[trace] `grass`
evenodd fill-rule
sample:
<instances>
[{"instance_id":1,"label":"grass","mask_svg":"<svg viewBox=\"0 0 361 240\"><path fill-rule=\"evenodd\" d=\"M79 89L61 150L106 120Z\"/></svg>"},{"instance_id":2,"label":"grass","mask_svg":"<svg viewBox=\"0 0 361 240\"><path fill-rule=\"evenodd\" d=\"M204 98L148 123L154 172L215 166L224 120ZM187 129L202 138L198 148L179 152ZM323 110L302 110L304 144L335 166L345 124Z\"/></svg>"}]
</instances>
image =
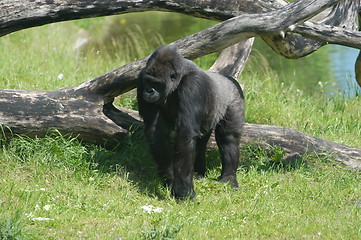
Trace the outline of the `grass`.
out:
<instances>
[{"instance_id":1,"label":"grass","mask_svg":"<svg viewBox=\"0 0 361 240\"><path fill-rule=\"evenodd\" d=\"M248 160L248 165L240 167L237 175L241 190L235 191L228 186L216 184L215 180L220 172L219 159L215 150L209 153L209 171L206 178L196 182L197 199L193 202L177 203L156 177L154 163L147 164L150 158L145 150L142 137L130 139L123 151L113 152L94 146L85 146L78 141L54 133L42 139L17 138L5 141L1 155L0 172L1 176L0 187L1 222L5 222L0 229L3 238L21 233L24 239L112 239L116 238L127 239L251 239L270 238L279 239L300 238L311 239L321 237L325 239L356 239L361 233L359 222L360 218L361 203L360 175L356 172L346 170L327 159L306 159L291 167L284 167L280 165L265 166L263 159L267 155L260 150L253 149L256 157Z\"/></svg>"},{"instance_id":2,"label":"grass","mask_svg":"<svg viewBox=\"0 0 361 240\"><path fill-rule=\"evenodd\" d=\"M46 137L33 139L22 137L0 140L0 239L251 239L359 239L361 235L361 177L359 172L347 170L330 158L320 158L316 155L304 157L297 162L290 164L283 163L279 160L283 152L274 145L274 155L270 158L266 152L251 143L247 144L242 151L242 164L238 170L239 191L232 190L228 185L220 185L215 182L220 173L220 161L216 148L208 153L208 172L205 178L195 182L197 197L195 201L176 202L157 177L155 166L148 152L142 135L130 135L118 150L110 151L98 146L88 145L68 136L63 136L55 131L49 131ZM105 49L97 49L98 43L102 38L98 36L92 48L79 51L73 49L80 26L89 29L110 20L103 19L61 23L23 31L3 37L0 44L0 88L31 89L54 89L79 83L122 65L135 56L114 56ZM240 81L245 84L247 122L290 127L315 136L361 148L360 102L361 98L345 99L338 97L331 99L323 98L321 85L314 96L307 95L291 86L284 86L279 83L277 74L268 69L266 74L257 73L257 60L252 58ZM134 106L134 94L129 94L129 98L122 99L122 104ZM152 49L143 49L141 54L147 54ZM64 74L63 80L57 79L60 73Z\"/></svg>"},{"instance_id":3,"label":"grass","mask_svg":"<svg viewBox=\"0 0 361 240\"><path fill-rule=\"evenodd\" d=\"M352 99L346 99L339 95L337 95L332 98L327 98L322 95L318 96L308 96L301 91L292 87L287 87L277 83L277 77L272 75L260 80L257 76L251 80L243 80L246 86L245 96L246 100L246 117L247 122L262 124L275 125L297 129L302 132L332 141L357 147L361 147L361 138L354 136L361 136L361 122L355 121L361 117L361 112L357 106L361 100L360 96ZM318 87L321 93L323 88Z\"/></svg>"}]
</instances>

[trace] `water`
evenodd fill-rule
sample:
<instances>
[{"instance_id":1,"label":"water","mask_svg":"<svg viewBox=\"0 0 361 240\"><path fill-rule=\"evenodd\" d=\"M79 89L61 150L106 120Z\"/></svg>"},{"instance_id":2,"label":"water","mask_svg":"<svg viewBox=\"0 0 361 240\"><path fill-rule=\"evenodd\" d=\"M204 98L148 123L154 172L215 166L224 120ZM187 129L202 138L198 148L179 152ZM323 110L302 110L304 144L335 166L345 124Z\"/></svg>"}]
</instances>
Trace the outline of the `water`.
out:
<instances>
[{"instance_id":1,"label":"water","mask_svg":"<svg viewBox=\"0 0 361 240\"><path fill-rule=\"evenodd\" d=\"M354 66L359 52L360 50L336 45L330 45L322 47L317 51L303 58L297 59L287 59L274 53L263 41L257 39L255 46L258 52L266 59L270 68L277 73L281 82L294 87L305 93L312 95L321 93L331 97L337 95L341 95L347 98L351 98L361 94L361 89L356 82ZM259 56L255 56L253 57L260 58Z\"/></svg>"},{"instance_id":2,"label":"water","mask_svg":"<svg viewBox=\"0 0 361 240\"><path fill-rule=\"evenodd\" d=\"M354 97L358 94L361 94L361 89L358 85L355 78L355 71L354 67L356 59L360 50L337 45L332 45L334 46L330 46L331 50L330 56L331 60L330 70L336 79L335 83L334 83L336 87L334 91L329 92L329 94L334 94L337 92L339 92L346 97L350 98Z\"/></svg>"}]
</instances>

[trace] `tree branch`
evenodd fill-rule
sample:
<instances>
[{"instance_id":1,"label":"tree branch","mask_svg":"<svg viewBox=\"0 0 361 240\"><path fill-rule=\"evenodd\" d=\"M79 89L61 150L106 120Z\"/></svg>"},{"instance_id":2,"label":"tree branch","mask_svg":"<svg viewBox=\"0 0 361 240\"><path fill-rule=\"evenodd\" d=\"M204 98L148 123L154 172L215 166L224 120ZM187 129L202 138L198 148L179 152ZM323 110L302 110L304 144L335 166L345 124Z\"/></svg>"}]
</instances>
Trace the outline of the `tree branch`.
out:
<instances>
[{"instance_id":1,"label":"tree branch","mask_svg":"<svg viewBox=\"0 0 361 240\"><path fill-rule=\"evenodd\" d=\"M335 160L340 162L349 168L354 169L361 169L361 149L339 144L302 133L293 129L283 127L264 125L245 123L241 139L241 148L244 143L251 142L258 144L266 149L270 150L270 146L276 147L281 147L286 153L282 161L294 161L302 156L306 154L315 154L326 156L332 156ZM122 109L134 118L134 120L138 126L142 126L141 120L137 112L129 109ZM213 135L208 145L209 149L216 146L216 142Z\"/></svg>"},{"instance_id":2,"label":"tree branch","mask_svg":"<svg viewBox=\"0 0 361 240\"><path fill-rule=\"evenodd\" d=\"M254 36L265 34L277 34L282 31L285 31L288 27L296 24L300 21L304 21L312 17L337 1L335 0L322 1L318 0L304 0L290 4L281 9L265 14L245 14L228 20L197 33L176 41L173 44L179 51L183 57L190 59L194 59L207 54L221 50L236 43L247 39ZM94 79L77 86L73 89L80 90L85 89L88 91L94 91L106 97L106 101L110 101L115 97L123 93L128 91L136 86L136 77L144 66L146 59L142 59L126 65Z\"/></svg>"},{"instance_id":3,"label":"tree branch","mask_svg":"<svg viewBox=\"0 0 361 240\"><path fill-rule=\"evenodd\" d=\"M246 13L254 13L267 12L273 9L269 3L261 0L219 0L215 2L211 0L155 0L151 1L147 0L119 0L115 1L101 0L77 0L79 1L67 0L33 1L11 0L13 1L0 1L0 36L23 29L42 25L50 23L84 18L104 16L134 12L149 11L164 11L179 12L193 16L221 21L225 20L238 15Z\"/></svg>"},{"instance_id":4,"label":"tree branch","mask_svg":"<svg viewBox=\"0 0 361 240\"><path fill-rule=\"evenodd\" d=\"M226 76L230 76L234 78L234 79L238 79L246 64L250 55L254 41L254 38L249 38L249 39L242 41L223 50L214 64L210 69L210 71L217 72Z\"/></svg>"},{"instance_id":5,"label":"tree branch","mask_svg":"<svg viewBox=\"0 0 361 240\"><path fill-rule=\"evenodd\" d=\"M337 44L355 48L361 49L361 42L360 40L361 36L361 32L357 32L338 27L323 25L321 26L317 24L310 22L305 22L305 24L296 28L293 32L298 33L302 32L303 35L310 38L323 42L327 44Z\"/></svg>"},{"instance_id":6,"label":"tree branch","mask_svg":"<svg viewBox=\"0 0 361 240\"><path fill-rule=\"evenodd\" d=\"M286 128L282 127L263 125L249 124L245 124L244 129L244 133L242 137L242 142L257 142L267 148L267 145L275 146L279 146L286 151L285 160L291 161L305 154L315 154L313 153L324 155L331 156L338 161L353 169L361 169L361 149L351 147L339 144L302 133L293 129Z\"/></svg>"},{"instance_id":7,"label":"tree branch","mask_svg":"<svg viewBox=\"0 0 361 240\"><path fill-rule=\"evenodd\" d=\"M164 11L179 12L193 16L221 21L243 14L254 13L266 13L271 11L278 10L288 5L288 2L281 0L274 1L260 0L220 0L216 2L209 0L173 0L169 1L157 0L152 1L144 0L124 0L112 1L102 0L98 1L90 0L82 0L78 1L66 0L42 1L28 1L15 0L11 1L0 1L0 36L26 28L43 25L49 23L82 18L104 16L116 14L145 11ZM285 38L278 36L262 36L266 43L270 45L275 52L289 58L297 58L302 57L315 51L325 44L299 36L288 34ZM345 27L351 30L350 26L354 26L355 15L360 7L360 0L343 0L338 2L333 9L331 14L322 17L317 20L322 19L324 24Z\"/></svg>"},{"instance_id":8,"label":"tree branch","mask_svg":"<svg viewBox=\"0 0 361 240\"><path fill-rule=\"evenodd\" d=\"M301 35L288 34L275 36L261 36L264 41L278 54L288 58L299 58L307 55L317 50L321 47L327 44L328 41L325 41L320 34L309 35L307 28L302 28L304 24L298 24L299 28L297 28L293 31ZM312 22L316 29L312 32L321 32L316 30L325 25L339 27L350 30L356 30L356 26L355 22L356 16L361 7L361 0L343 0L334 5L332 9L328 9L322 12L311 19L306 23ZM287 2L280 0L278 6L282 6L287 5ZM306 38L304 38L310 36L314 39L321 41L321 42Z\"/></svg>"},{"instance_id":9,"label":"tree branch","mask_svg":"<svg viewBox=\"0 0 361 240\"><path fill-rule=\"evenodd\" d=\"M0 126L5 126L5 135L10 136L14 134L24 134L31 137L38 136L44 136L49 128L55 128L65 135L70 133L86 141L102 144L109 141L122 139L128 131L117 124L103 112L105 108L103 98L100 96L89 94L86 92L75 92L70 89L65 89L54 91L32 91L0 90ZM116 144L111 141L110 146ZM135 123L133 119L131 124ZM0 137L2 135L0 130Z\"/></svg>"},{"instance_id":10,"label":"tree branch","mask_svg":"<svg viewBox=\"0 0 361 240\"><path fill-rule=\"evenodd\" d=\"M166 11L179 12L193 16L221 21L243 14L252 13L265 13L276 10L287 5L287 2L280 0L275 1L255 0L220 0L216 2L209 0L174 0L170 1L156 0L152 1L144 0L128 0L110 1L102 0L98 1L90 0L73 1L69 0L39 1L29 1L13 0L13 1L0 1L0 36L26 28L43 25L49 23L82 18L103 16L133 12L146 11ZM321 46L315 42L305 39L300 36L294 36L283 39L269 37L265 37L266 41L277 53L287 57L300 57L310 53L306 53L302 50L304 45L313 46L315 51ZM356 2L360 0L344 0L339 3L345 9L349 9L349 3ZM338 14L337 17L343 19L348 14Z\"/></svg>"}]
</instances>

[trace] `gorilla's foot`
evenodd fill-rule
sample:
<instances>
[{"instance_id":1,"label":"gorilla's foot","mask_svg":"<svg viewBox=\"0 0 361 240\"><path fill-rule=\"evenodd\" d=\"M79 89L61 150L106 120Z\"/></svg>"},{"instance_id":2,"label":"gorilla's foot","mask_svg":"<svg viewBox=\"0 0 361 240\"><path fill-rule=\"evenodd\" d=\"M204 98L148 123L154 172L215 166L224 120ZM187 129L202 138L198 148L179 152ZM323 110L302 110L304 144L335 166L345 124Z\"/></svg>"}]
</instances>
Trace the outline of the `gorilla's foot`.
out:
<instances>
[{"instance_id":1,"label":"gorilla's foot","mask_svg":"<svg viewBox=\"0 0 361 240\"><path fill-rule=\"evenodd\" d=\"M218 183L225 184L225 183L229 183L233 189L239 189L238 183L236 177L236 176L229 175L227 176L222 176L218 181Z\"/></svg>"}]
</instances>

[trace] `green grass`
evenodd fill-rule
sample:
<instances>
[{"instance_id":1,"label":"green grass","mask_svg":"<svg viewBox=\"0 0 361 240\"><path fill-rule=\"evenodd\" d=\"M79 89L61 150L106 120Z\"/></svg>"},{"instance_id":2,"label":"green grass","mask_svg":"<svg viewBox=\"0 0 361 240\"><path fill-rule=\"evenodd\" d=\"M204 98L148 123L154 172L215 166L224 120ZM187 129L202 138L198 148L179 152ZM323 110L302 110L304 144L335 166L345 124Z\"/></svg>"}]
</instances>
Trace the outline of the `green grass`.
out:
<instances>
[{"instance_id":1,"label":"green grass","mask_svg":"<svg viewBox=\"0 0 361 240\"><path fill-rule=\"evenodd\" d=\"M5 141L1 153L0 172L1 176L0 187L0 224L0 238L18 233L26 239L65 239L98 239L113 239L118 237L122 239L256 239L265 238L282 239L299 238L312 239L320 236L324 239L356 239L361 234L360 221L361 202L360 175L356 172L346 170L327 159L305 159L290 167L279 165L265 166L263 159L267 154L253 147L254 157L248 160L246 165L240 167L238 172L239 190L232 190L229 186L217 184L215 181L221 170L216 150L209 152L209 171L206 178L195 182L197 198L194 202L177 203L156 177L155 169L148 153L144 149L144 140L140 137L131 137L120 152L109 151L95 146L85 146L76 140L52 133L41 139L17 138ZM144 206L154 206L149 211L143 210Z\"/></svg>"},{"instance_id":2,"label":"green grass","mask_svg":"<svg viewBox=\"0 0 361 240\"><path fill-rule=\"evenodd\" d=\"M305 156L297 162L290 164L282 163L279 159L284 153L274 145L274 155L270 158L266 152L251 143L247 144L242 151L242 164L238 171L239 190L233 190L227 185L216 184L216 180L220 173L220 161L216 148L208 153L208 172L205 178L195 182L197 197L195 201L176 202L157 177L155 165L148 152L142 135L129 136L118 150L110 151L98 146L84 144L76 139L61 135L55 131L50 131L45 138L34 138L20 137L0 140L0 239L252 239L361 239L361 177L359 172L347 170L329 158L320 158L315 156ZM89 30L109 20L101 19L62 23L23 31L0 38L0 88L31 89L54 89L77 84L120 66L135 57L142 57L151 52L151 44L135 56L114 56L105 49L97 49L102 34L93 36L93 47L80 53L72 48L80 26ZM323 98L321 86L314 96L306 95L292 87L279 85L278 76L269 69L260 75L257 70L257 59L252 59L240 81L245 84L246 116L248 122L290 127L315 136L361 148L360 96L353 99L344 99L337 97L330 99ZM130 93L127 98L121 98L121 104L134 107L134 94ZM61 81L57 77L61 72L65 75ZM120 45L129 38L118 39Z\"/></svg>"},{"instance_id":3,"label":"green grass","mask_svg":"<svg viewBox=\"0 0 361 240\"><path fill-rule=\"evenodd\" d=\"M277 77L271 75L261 80L257 75L249 80L249 78L240 81L245 83L246 112L246 121L252 123L274 125L293 128L302 132L332 141L343 144L359 147L361 146L361 129L361 122L356 119L361 119L361 112L358 106L361 101L361 96L351 99L345 99L339 95L332 98L327 98L322 95L308 96L301 91L292 87L286 87L282 84L278 84ZM322 88L318 87L320 92L324 92Z\"/></svg>"}]
</instances>

